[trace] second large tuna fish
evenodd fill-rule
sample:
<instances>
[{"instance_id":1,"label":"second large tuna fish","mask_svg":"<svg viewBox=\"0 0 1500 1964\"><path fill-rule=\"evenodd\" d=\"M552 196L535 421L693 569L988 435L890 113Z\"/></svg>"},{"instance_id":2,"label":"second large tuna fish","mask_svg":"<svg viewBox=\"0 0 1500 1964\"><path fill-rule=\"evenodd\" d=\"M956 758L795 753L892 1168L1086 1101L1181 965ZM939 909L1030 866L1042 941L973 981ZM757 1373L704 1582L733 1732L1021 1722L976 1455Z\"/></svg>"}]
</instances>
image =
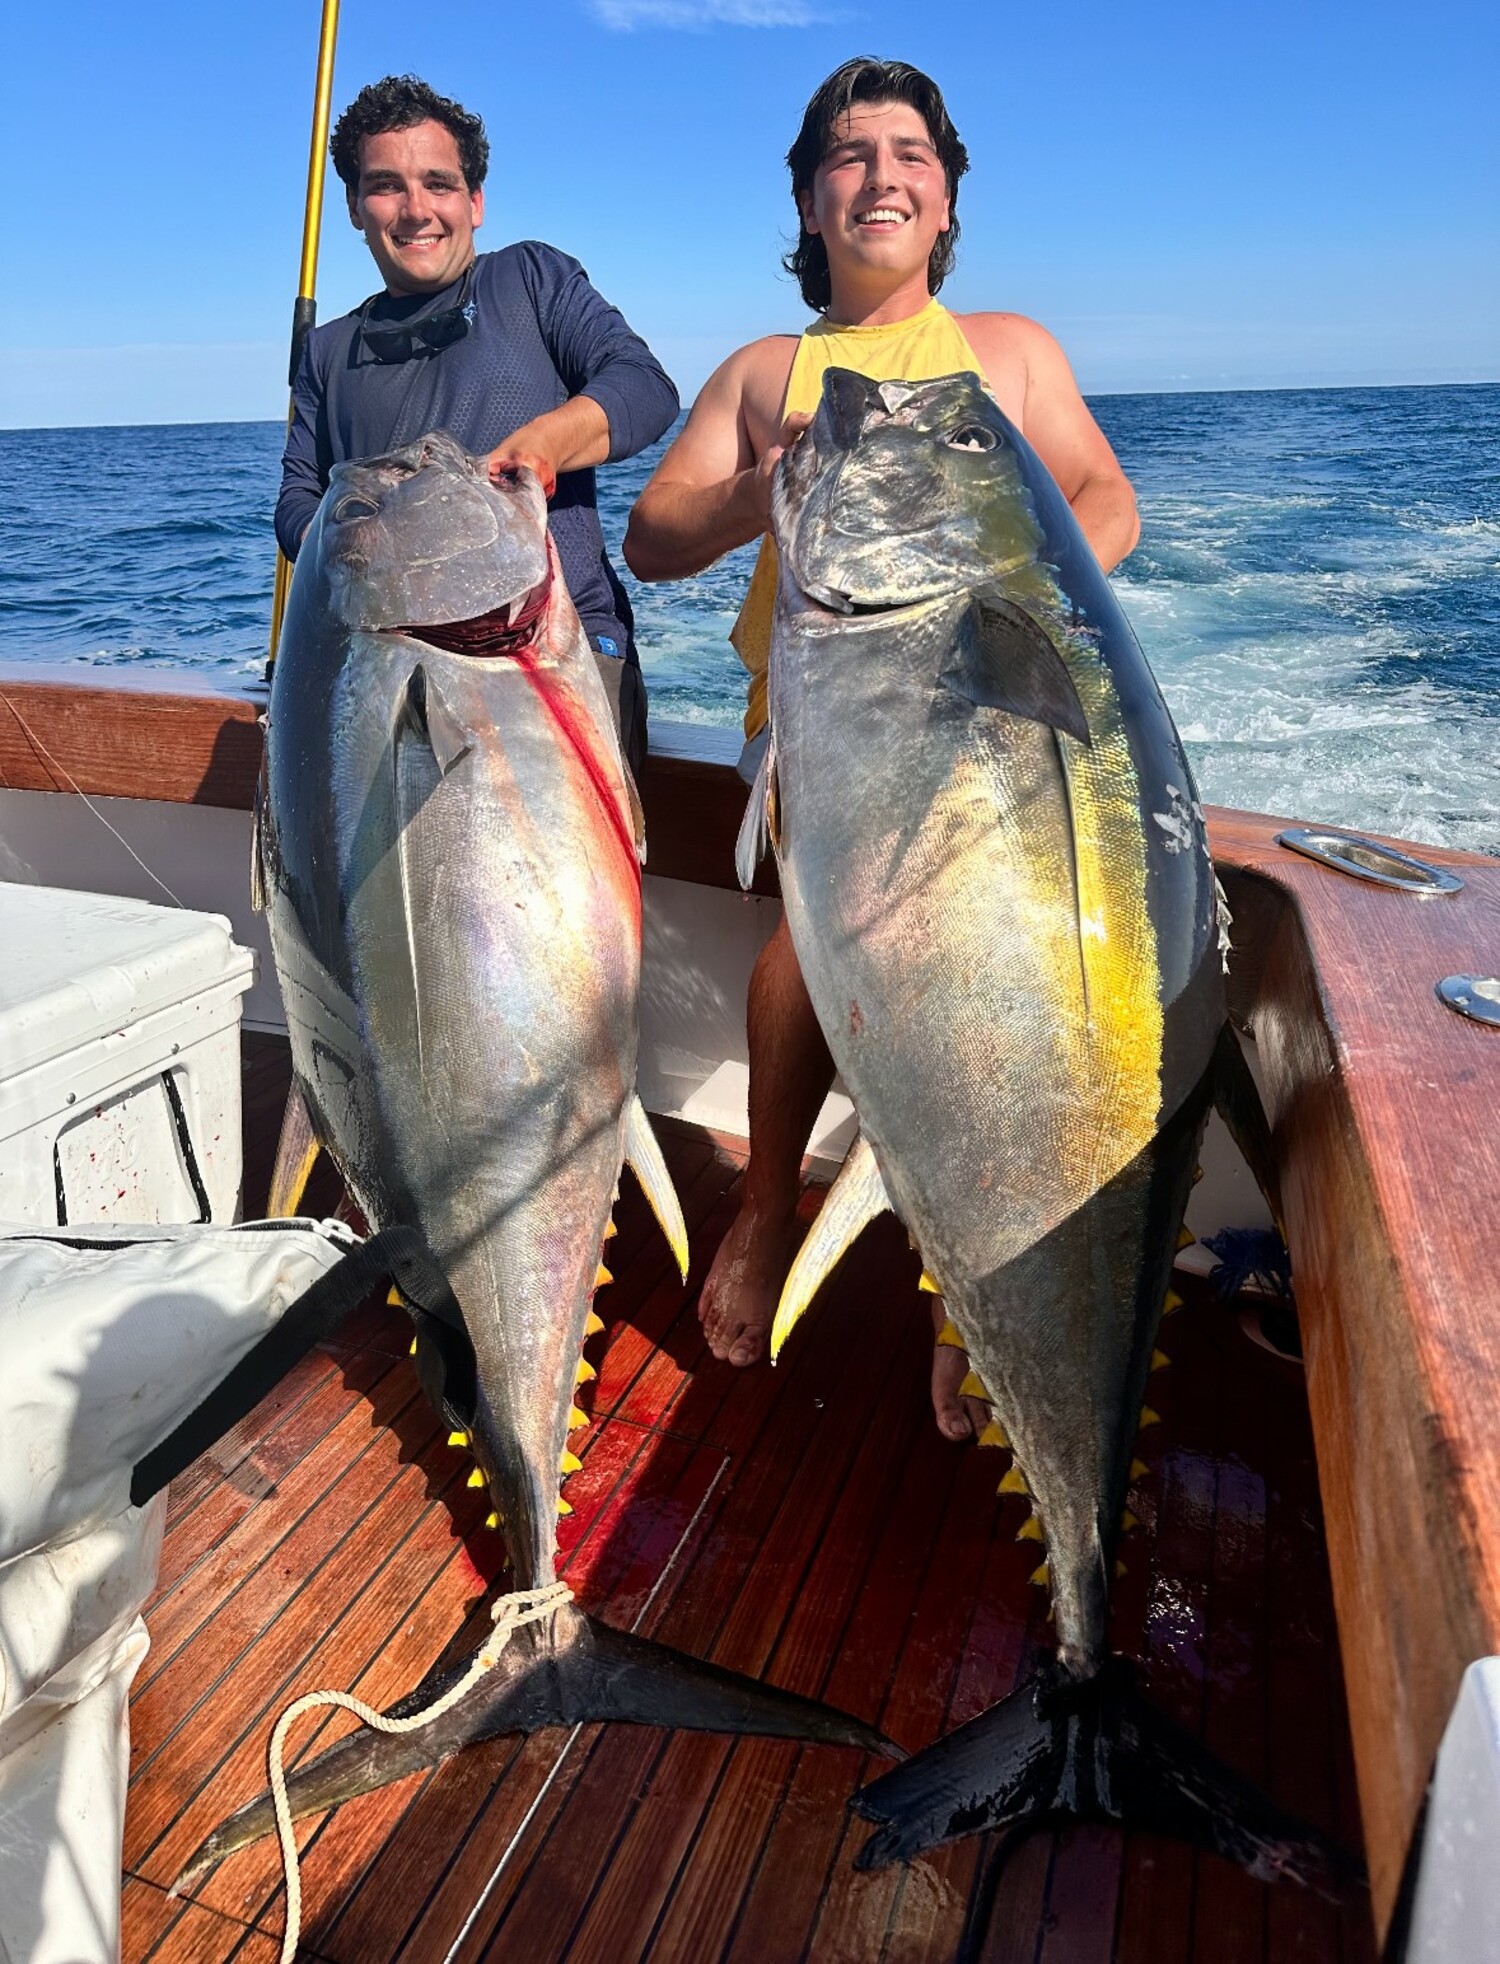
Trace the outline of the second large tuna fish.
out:
<instances>
[{"instance_id":1,"label":"second large tuna fish","mask_svg":"<svg viewBox=\"0 0 1500 1964\"><path fill-rule=\"evenodd\" d=\"M1200 808L1174 726L1131 632L1056 484L974 375L884 384L834 370L812 427L786 456L773 493L781 576L770 666L770 742L740 847L746 877L764 824L774 841L794 944L824 1033L858 1112L861 1133L788 1280L772 1340L777 1349L850 1239L887 1207L906 1224L963 1340L1014 1462L1002 1490L1030 1494L1028 1526L1055 1611L1059 1667L862 1793L854 1804L881 1825L863 1860L908 1855L954 1834L1060 1811L1122 1814L1192 1834L1263 1871L1320 1867L1309 1843L1134 1700L1107 1661L1106 1624L1114 1556L1163 1303L1209 1101L1242 1063L1226 1033L1219 910Z\"/></svg>"}]
</instances>

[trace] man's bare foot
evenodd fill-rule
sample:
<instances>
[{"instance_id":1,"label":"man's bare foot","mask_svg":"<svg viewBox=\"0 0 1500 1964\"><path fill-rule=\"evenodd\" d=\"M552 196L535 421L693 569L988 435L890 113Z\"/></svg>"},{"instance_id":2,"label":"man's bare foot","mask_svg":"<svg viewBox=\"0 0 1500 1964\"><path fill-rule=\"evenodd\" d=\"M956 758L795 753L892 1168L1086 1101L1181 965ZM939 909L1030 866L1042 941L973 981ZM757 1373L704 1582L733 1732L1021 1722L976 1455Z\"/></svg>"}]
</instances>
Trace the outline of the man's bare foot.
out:
<instances>
[{"instance_id":1,"label":"man's bare foot","mask_svg":"<svg viewBox=\"0 0 1500 1964\"><path fill-rule=\"evenodd\" d=\"M741 1367L753 1364L765 1355L775 1310L800 1237L795 1214L770 1223L743 1208L718 1248L699 1298L698 1315L713 1356Z\"/></svg>"},{"instance_id":2,"label":"man's bare foot","mask_svg":"<svg viewBox=\"0 0 1500 1964\"><path fill-rule=\"evenodd\" d=\"M957 1441L978 1437L990 1419L989 1406L982 1400L960 1396L960 1388L971 1367L967 1351L955 1345L934 1342L931 1393L938 1428L944 1437ZM946 1311L941 1298L931 1297L934 1336L941 1332L946 1320Z\"/></svg>"}]
</instances>

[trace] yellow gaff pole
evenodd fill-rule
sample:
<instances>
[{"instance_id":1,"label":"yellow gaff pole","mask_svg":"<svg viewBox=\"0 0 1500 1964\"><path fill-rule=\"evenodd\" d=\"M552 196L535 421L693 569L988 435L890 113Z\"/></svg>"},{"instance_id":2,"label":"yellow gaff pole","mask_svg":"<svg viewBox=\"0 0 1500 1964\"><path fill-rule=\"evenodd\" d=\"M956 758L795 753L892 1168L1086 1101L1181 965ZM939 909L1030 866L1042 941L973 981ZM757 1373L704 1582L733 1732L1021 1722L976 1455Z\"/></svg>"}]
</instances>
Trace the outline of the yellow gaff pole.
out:
<instances>
[{"instance_id":1,"label":"yellow gaff pole","mask_svg":"<svg viewBox=\"0 0 1500 1964\"><path fill-rule=\"evenodd\" d=\"M289 387L294 382L304 343L316 320L315 296L339 6L339 0L323 0L302 240L299 285L294 307L288 376ZM274 664L292 569L290 563L278 549L275 576L269 655Z\"/></svg>"}]
</instances>

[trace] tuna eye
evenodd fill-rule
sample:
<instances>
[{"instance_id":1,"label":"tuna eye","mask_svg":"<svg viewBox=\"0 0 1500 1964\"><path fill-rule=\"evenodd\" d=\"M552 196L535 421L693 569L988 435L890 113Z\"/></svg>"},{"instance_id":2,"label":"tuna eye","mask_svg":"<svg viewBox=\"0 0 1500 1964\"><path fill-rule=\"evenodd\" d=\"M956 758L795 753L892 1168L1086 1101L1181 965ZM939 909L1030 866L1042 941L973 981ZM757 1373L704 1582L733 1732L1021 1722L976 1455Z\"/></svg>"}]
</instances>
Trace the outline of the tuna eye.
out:
<instances>
[{"instance_id":1,"label":"tuna eye","mask_svg":"<svg viewBox=\"0 0 1500 1964\"><path fill-rule=\"evenodd\" d=\"M948 447L969 452L983 452L992 450L997 446L998 438L992 430L983 425L972 424L962 426L946 439Z\"/></svg>"},{"instance_id":2,"label":"tuna eye","mask_svg":"<svg viewBox=\"0 0 1500 1964\"><path fill-rule=\"evenodd\" d=\"M337 501L331 514L335 524L355 519L377 516L380 506L370 498L358 493L349 493Z\"/></svg>"}]
</instances>

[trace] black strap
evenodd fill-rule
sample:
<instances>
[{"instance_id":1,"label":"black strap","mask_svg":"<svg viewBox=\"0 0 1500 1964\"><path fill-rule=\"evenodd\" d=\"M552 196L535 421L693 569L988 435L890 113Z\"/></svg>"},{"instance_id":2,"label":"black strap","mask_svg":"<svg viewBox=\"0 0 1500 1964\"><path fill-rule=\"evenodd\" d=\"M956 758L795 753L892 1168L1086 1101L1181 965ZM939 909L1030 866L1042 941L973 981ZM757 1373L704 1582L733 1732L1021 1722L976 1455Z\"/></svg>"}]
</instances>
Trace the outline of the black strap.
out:
<instances>
[{"instance_id":1,"label":"black strap","mask_svg":"<svg viewBox=\"0 0 1500 1964\"><path fill-rule=\"evenodd\" d=\"M412 1228L394 1225L349 1251L290 1305L273 1329L245 1354L217 1387L160 1443L135 1464L129 1498L140 1507L255 1408L270 1389L375 1290L395 1281L420 1332L436 1343L450 1382L463 1355L471 1357L458 1303L422 1236Z\"/></svg>"}]
</instances>

